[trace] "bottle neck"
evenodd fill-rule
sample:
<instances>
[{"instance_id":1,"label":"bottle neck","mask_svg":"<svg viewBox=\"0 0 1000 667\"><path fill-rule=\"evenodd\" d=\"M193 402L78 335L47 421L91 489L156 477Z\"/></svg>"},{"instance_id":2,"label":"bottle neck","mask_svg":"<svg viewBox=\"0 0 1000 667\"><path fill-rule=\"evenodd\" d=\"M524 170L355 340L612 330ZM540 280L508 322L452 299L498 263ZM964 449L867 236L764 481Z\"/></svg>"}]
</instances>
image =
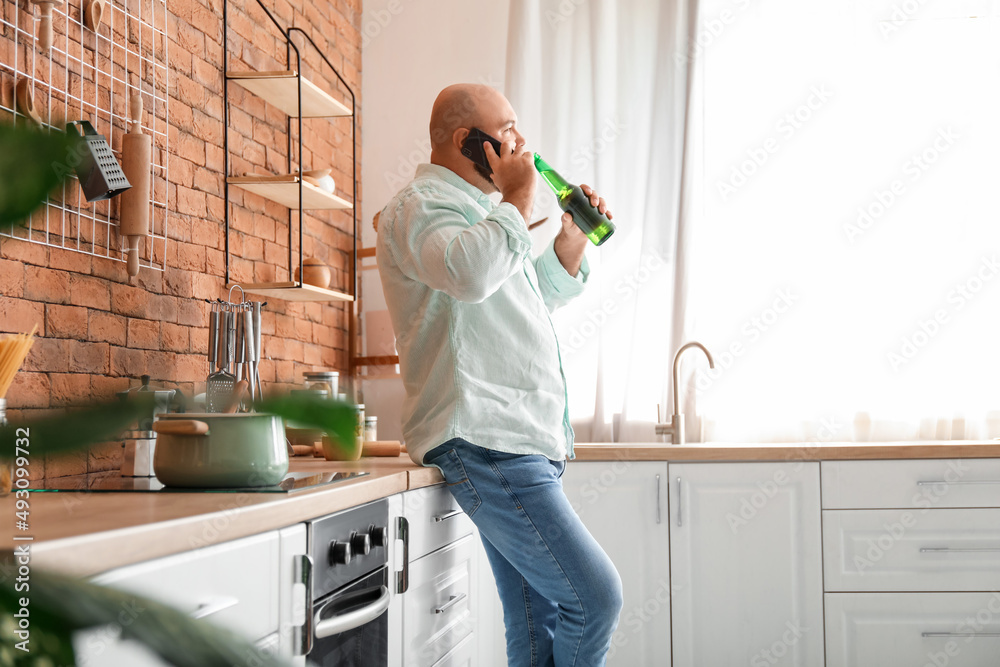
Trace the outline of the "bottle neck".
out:
<instances>
[{"instance_id":1,"label":"bottle neck","mask_svg":"<svg viewBox=\"0 0 1000 667\"><path fill-rule=\"evenodd\" d=\"M560 200L564 199L572 193L574 186L567 181L562 177L544 161L538 153L534 153L534 163L536 168L544 179L552 189Z\"/></svg>"}]
</instances>

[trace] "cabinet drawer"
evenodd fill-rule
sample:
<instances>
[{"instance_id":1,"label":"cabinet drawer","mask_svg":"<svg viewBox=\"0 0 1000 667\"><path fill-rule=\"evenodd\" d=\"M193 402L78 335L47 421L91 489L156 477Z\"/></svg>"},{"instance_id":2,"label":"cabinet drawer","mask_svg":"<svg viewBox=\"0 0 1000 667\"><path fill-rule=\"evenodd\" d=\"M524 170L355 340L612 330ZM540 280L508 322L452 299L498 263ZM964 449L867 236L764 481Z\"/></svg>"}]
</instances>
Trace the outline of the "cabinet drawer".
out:
<instances>
[{"instance_id":1,"label":"cabinet drawer","mask_svg":"<svg viewBox=\"0 0 1000 667\"><path fill-rule=\"evenodd\" d=\"M928 460L844 461L827 461L822 463L822 488L824 509L886 508L913 508L917 509L967 507L1000 507L1000 459L932 459Z\"/></svg>"},{"instance_id":2,"label":"cabinet drawer","mask_svg":"<svg viewBox=\"0 0 1000 667\"><path fill-rule=\"evenodd\" d=\"M275 531L117 569L95 577L94 582L141 595L162 602L190 615L205 618L254 641L278 631L279 590L279 536Z\"/></svg>"},{"instance_id":3,"label":"cabinet drawer","mask_svg":"<svg viewBox=\"0 0 1000 667\"><path fill-rule=\"evenodd\" d=\"M823 511L825 591L979 591L1000 589L1000 509L981 509L903 510L827 510Z\"/></svg>"},{"instance_id":4,"label":"cabinet drawer","mask_svg":"<svg viewBox=\"0 0 1000 667\"><path fill-rule=\"evenodd\" d=\"M986 593L831 593L825 595L827 664L832 667L872 667L901 666L996 667L1000 648L1000 592Z\"/></svg>"},{"instance_id":5,"label":"cabinet drawer","mask_svg":"<svg viewBox=\"0 0 1000 667\"><path fill-rule=\"evenodd\" d=\"M476 643L474 634L469 634L457 645L449 651L430 667L473 667L477 664L475 660Z\"/></svg>"},{"instance_id":6,"label":"cabinet drawer","mask_svg":"<svg viewBox=\"0 0 1000 667\"><path fill-rule=\"evenodd\" d=\"M409 555L411 562L443 546L472 533L474 527L472 521L461 509L449 491L443 485L414 490L403 494L404 515L409 523L410 540L409 545Z\"/></svg>"},{"instance_id":7,"label":"cabinet drawer","mask_svg":"<svg viewBox=\"0 0 1000 667\"><path fill-rule=\"evenodd\" d=\"M438 661L472 632L473 586L473 559L475 552L475 537L468 536L455 543L410 563L410 588L404 595L404 649L407 667L425 667Z\"/></svg>"}]
</instances>

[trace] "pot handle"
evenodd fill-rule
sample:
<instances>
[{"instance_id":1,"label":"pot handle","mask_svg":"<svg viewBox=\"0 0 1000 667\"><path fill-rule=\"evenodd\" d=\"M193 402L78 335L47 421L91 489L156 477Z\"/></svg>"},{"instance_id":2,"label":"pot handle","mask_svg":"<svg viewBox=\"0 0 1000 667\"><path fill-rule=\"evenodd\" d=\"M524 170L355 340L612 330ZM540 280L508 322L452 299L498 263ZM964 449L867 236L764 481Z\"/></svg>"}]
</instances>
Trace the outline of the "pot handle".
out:
<instances>
[{"instance_id":1,"label":"pot handle","mask_svg":"<svg viewBox=\"0 0 1000 667\"><path fill-rule=\"evenodd\" d=\"M207 423L195 420L174 420L157 420L152 425L152 430L159 434L182 435L188 435L192 436L205 435L209 434L209 427Z\"/></svg>"}]
</instances>

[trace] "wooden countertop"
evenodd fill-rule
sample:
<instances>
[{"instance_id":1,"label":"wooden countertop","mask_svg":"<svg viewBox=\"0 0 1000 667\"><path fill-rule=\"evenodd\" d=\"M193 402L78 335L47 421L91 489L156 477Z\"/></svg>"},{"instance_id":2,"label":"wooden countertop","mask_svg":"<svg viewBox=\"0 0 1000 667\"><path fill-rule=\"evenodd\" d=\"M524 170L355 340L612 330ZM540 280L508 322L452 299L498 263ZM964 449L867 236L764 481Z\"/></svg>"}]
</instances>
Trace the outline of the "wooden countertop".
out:
<instances>
[{"instance_id":1,"label":"wooden countertop","mask_svg":"<svg viewBox=\"0 0 1000 667\"><path fill-rule=\"evenodd\" d=\"M708 462L716 461L855 460L905 459L994 458L1000 458L1000 440L987 441L946 441L851 443L846 442L812 443L712 443L677 445L658 443L621 443L617 444L599 443L577 443L575 447L576 461L612 461L616 460Z\"/></svg>"},{"instance_id":2,"label":"wooden countertop","mask_svg":"<svg viewBox=\"0 0 1000 667\"><path fill-rule=\"evenodd\" d=\"M19 534L34 537L32 542L13 542L14 494L0 500L0 512L10 519L1 549L8 551L20 544L31 544L32 564L79 576L89 576L117 567L280 528L415 488L443 482L438 469L415 466L406 456L367 459L355 462L330 462L320 459L292 458L290 470L316 472L367 471L370 475L327 487L287 494L257 493L108 493L64 492L30 494L30 530Z\"/></svg>"},{"instance_id":3,"label":"wooden countertop","mask_svg":"<svg viewBox=\"0 0 1000 667\"><path fill-rule=\"evenodd\" d=\"M370 475L324 488L290 494L217 493L34 493L30 500L30 527L32 564L86 577L121 566L276 529L408 490L442 482L438 469L415 466L405 454L399 457L366 459L356 462L332 462L295 456L290 470L300 472L368 471ZM577 444L575 449L578 461L684 461L688 462L956 458L1000 458L1000 441L951 441L945 442L760 444L756 443L715 443L674 446L662 444ZM10 519L1 549L8 551L25 542L13 542L14 494L0 500L0 512Z\"/></svg>"}]
</instances>

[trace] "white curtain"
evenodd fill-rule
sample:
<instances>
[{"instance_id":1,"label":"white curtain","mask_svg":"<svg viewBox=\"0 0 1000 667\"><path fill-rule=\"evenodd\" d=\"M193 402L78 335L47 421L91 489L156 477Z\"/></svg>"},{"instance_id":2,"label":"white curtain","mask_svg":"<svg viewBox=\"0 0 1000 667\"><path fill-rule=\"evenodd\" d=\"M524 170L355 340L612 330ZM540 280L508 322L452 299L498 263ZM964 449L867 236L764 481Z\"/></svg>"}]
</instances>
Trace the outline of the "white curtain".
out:
<instances>
[{"instance_id":1,"label":"white curtain","mask_svg":"<svg viewBox=\"0 0 1000 667\"><path fill-rule=\"evenodd\" d=\"M691 179L696 151L690 138L699 136L691 111L693 54L687 39L695 22L697 0L511 0L506 93L518 115L518 125L531 147L570 182L591 184L609 203L618 231L603 246L587 250L592 273L585 295L554 315L569 387L571 417L579 441L653 441L658 404L665 419L669 417L671 353L687 338L685 322ZM560 212L549 189L541 183L534 218L549 216L549 222L534 230L536 247L542 247L558 232Z\"/></svg>"},{"instance_id":2,"label":"white curtain","mask_svg":"<svg viewBox=\"0 0 1000 667\"><path fill-rule=\"evenodd\" d=\"M695 388L710 440L956 440L1000 437L1000 344L1000 159L1000 0L901 1L890 0L702 0L699 24L704 143L696 193L699 215L689 277L691 331L714 351L719 368L713 373L698 372Z\"/></svg>"},{"instance_id":3,"label":"white curtain","mask_svg":"<svg viewBox=\"0 0 1000 667\"><path fill-rule=\"evenodd\" d=\"M605 246L587 251L594 272L586 296L555 316L570 387L571 413L579 441L652 441L658 403L664 420L670 416L670 356L686 339L702 340L717 357L714 372L692 351L681 377L689 440L768 441L960 440L1000 437L1000 199L996 196L1000 173L1000 0L901 3L891 0L699 0L626 0L511 1L507 91L532 146L571 181L591 184L609 200L619 229ZM559 214L546 190L534 217ZM538 229L537 244L547 242L558 226L553 222Z\"/></svg>"}]
</instances>

